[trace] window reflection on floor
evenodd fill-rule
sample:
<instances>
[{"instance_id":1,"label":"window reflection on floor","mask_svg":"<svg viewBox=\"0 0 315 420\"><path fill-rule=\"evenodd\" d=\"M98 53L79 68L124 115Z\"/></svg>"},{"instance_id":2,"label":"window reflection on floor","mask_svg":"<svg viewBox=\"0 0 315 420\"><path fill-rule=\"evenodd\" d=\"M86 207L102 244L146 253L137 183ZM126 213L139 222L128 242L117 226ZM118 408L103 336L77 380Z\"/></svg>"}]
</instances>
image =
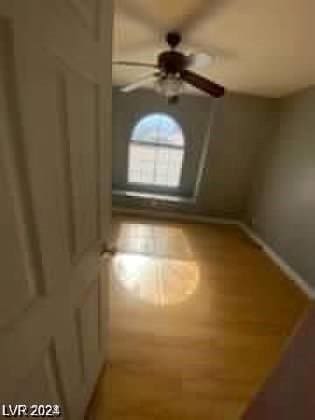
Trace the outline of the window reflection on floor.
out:
<instances>
[{"instance_id":1,"label":"window reflection on floor","mask_svg":"<svg viewBox=\"0 0 315 420\"><path fill-rule=\"evenodd\" d=\"M131 253L140 253L142 254L167 257L177 259L193 259L194 256L188 239L184 232L182 227L173 226L169 226L161 224L150 224L130 223L124 222L118 225L115 237L117 250L122 252Z\"/></svg>"},{"instance_id":2,"label":"window reflection on floor","mask_svg":"<svg viewBox=\"0 0 315 420\"><path fill-rule=\"evenodd\" d=\"M127 290L135 296L148 303L161 306L178 304L185 301L196 291L199 281L199 268L197 263L192 260L184 260L154 257L137 254L119 254L114 257L114 269L115 277L123 286Z\"/></svg>"}]
</instances>

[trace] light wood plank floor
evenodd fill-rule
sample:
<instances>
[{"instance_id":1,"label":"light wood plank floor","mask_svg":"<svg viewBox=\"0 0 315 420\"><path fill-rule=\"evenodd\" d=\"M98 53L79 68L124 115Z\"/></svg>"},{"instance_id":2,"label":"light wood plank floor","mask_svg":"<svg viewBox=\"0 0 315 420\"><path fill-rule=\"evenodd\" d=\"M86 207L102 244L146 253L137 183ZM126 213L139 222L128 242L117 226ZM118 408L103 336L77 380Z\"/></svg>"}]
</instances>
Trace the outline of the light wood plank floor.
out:
<instances>
[{"instance_id":1,"label":"light wood plank floor","mask_svg":"<svg viewBox=\"0 0 315 420\"><path fill-rule=\"evenodd\" d=\"M100 379L89 411L91 420L140 420L144 419L167 420L236 420L279 359L282 349L296 322L308 305L308 300L281 272L256 245L251 242L236 226L166 223L134 218L116 217L114 229L115 242L119 252L113 258L113 276L110 289L110 360Z\"/></svg>"}]
</instances>

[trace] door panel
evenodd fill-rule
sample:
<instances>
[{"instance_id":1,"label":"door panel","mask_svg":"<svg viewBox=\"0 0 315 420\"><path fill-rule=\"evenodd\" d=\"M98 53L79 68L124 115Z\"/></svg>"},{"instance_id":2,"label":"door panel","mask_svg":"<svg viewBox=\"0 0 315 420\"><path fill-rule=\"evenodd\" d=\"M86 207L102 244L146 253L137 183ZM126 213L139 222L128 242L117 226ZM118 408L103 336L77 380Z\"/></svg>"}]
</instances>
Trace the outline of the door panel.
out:
<instances>
[{"instance_id":1,"label":"door panel","mask_svg":"<svg viewBox=\"0 0 315 420\"><path fill-rule=\"evenodd\" d=\"M69 2L72 6L78 15L82 22L96 39L98 39L99 34L97 17L98 11L100 4L100 0L69 0Z\"/></svg>"},{"instance_id":2,"label":"door panel","mask_svg":"<svg viewBox=\"0 0 315 420\"><path fill-rule=\"evenodd\" d=\"M5 281L0 281L0 328L4 327L15 317L28 306L35 297L42 290L41 259L37 246L37 234L31 207L31 200L29 186L25 178L26 173L24 152L20 142L21 137L20 120L17 110L16 95L16 83L14 65L13 33L9 18L0 17L0 113L1 117L0 134L1 138L0 171L1 221L1 267Z\"/></svg>"},{"instance_id":3,"label":"door panel","mask_svg":"<svg viewBox=\"0 0 315 420\"><path fill-rule=\"evenodd\" d=\"M63 211L63 198L61 194L61 178L60 155L58 147L59 135L56 102L56 65L53 57L46 55L42 47L26 37L23 30L16 30L15 35L15 46L18 98L17 97L22 130L20 140L23 145L25 159L32 198L32 206L38 232L39 247L41 252L44 285L48 293L62 281L65 271L70 272L70 267L67 255L66 237L63 233L65 226Z\"/></svg>"},{"instance_id":4,"label":"door panel","mask_svg":"<svg viewBox=\"0 0 315 420\"><path fill-rule=\"evenodd\" d=\"M95 370L95 364L97 361L97 357L99 349L99 301L98 297L99 289L98 281L96 279L90 287L83 300L78 308L78 324L82 339L82 356L83 374L84 380L88 380Z\"/></svg>"},{"instance_id":5,"label":"door panel","mask_svg":"<svg viewBox=\"0 0 315 420\"><path fill-rule=\"evenodd\" d=\"M62 406L62 418L78 420L82 417L106 354L107 290L110 263L108 257L99 258L100 250L110 244L111 186L111 42L112 7L110 0L91 1L63 0L56 2L4 0L0 3L0 227L1 276L0 289L0 400L9 403L56 403Z\"/></svg>"},{"instance_id":6,"label":"door panel","mask_svg":"<svg viewBox=\"0 0 315 420\"><path fill-rule=\"evenodd\" d=\"M65 112L66 119L65 123L66 139L69 143L66 164L69 169L69 189L71 192L70 199L71 219L74 223L72 240L74 257L77 257L83 253L99 240L100 229L99 220L99 196L98 191L99 167L98 163L99 149L99 143L97 127L98 120L97 113L97 85L83 77L73 72L67 72L64 87L66 91L62 96L66 101L61 112Z\"/></svg>"},{"instance_id":7,"label":"door panel","mask_svg":"<svg viewBox=\"0 0 315 420\"><path fill-rule=\"evenodd\" d=\"M55 351L53 343L50 343L46 348L27 378L25 382L20 384L20 394L18 398L21 402L31 405L35 401L54 401L65 408L62 386L62 382L58 382L59 374L58 369L59 369L55 359ZM30 391L27 395L27 399L25 399L25 387L30 388Z\"/></svg>"}]
</instances>

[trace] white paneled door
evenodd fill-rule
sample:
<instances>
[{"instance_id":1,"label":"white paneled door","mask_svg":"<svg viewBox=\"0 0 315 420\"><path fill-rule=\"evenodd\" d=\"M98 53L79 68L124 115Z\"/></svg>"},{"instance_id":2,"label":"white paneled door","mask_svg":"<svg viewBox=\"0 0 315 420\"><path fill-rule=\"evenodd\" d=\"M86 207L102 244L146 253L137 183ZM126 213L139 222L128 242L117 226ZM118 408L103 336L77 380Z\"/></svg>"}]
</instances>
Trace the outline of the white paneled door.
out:
<instances>
[{"instance_id":1,"label":"white paneled door","mask_svg":"<svg viewBox=\"0 0 315 420\"><path fill-rule=\"evenodd\" d=\"M0 277L0 412L14 408L13 404L29 404L59 405L64 419L81 420L106 355L106 288L108 277L106 258L100 259L100 252L110 240L111 188L111 63L112 5L110 0L0 0Z\"/></svg>"}]
</instances>

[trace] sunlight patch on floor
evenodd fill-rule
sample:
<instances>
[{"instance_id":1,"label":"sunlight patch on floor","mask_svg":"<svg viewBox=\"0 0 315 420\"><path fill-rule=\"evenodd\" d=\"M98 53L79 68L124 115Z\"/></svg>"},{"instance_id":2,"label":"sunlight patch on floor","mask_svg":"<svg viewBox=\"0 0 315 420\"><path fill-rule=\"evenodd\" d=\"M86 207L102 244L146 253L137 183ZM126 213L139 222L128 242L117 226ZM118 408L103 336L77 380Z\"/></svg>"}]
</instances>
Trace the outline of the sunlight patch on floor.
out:
<instances>
[{"instance_id":1,"label":"sunlight patch on floor","mask_svg":"<svg viewBox=\"0 0 315 420\"><path fill-rule=\"evenodd\" d=\"M113 265L115 277L123 286L127 290L134 296L148 303L161 306L178 304L188 299L197 289L199 282L199 267L197 263L193 261L187 261L175 259L155 258L138 254L119 254L114 257Z\"/></svg>"}]
</instances>

